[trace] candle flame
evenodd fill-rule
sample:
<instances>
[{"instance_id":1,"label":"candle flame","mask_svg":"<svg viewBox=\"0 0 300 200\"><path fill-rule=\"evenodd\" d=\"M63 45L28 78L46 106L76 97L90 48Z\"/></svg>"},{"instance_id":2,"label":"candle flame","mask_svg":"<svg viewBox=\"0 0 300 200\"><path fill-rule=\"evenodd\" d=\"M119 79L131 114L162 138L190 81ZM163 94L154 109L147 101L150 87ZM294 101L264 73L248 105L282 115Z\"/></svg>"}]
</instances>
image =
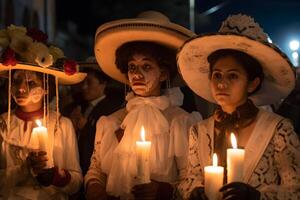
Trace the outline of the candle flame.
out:
<instances>
[{"instance_id":1,"label":"candle flame","mask_svg":"<svg viewBox=\"0 0 300 200\"><path fill-rule=\"evenodd\" d=\"M213 155L213 166L216 167L218 166L218 160L217 155L215 152Z\"/></svg>"},{"instance_id":2,"label":"candle flame","mask_svg":"<svg viewBox=\"0 0 300 200\"><path fill-rule=\"evenodd\" d=\"M143 125L141 128L141 133L140 133L142 141L146 141L145 136L145 130Z\"/></svg>"},{"instance_id":3,"label":"candle flame","mask_svg":"<svg viewBox=\"0 0 300 200\"><path fill-rule=\"evenodd\" d=\"M39 120L35 120L36 124L40 127L42 126L42 122Z\"/></svg>"},{"instance_id":4,"label":"candle flame","mask_svg":"<svg viewBox=\"0 0 300 200\"><path fill-rule=\"evenodd\" d=\"M236 149L237 149L237 141L235 136L232 132L230 136L231 138L231 143L233 148Z\"/></svg>"}]
</instances>

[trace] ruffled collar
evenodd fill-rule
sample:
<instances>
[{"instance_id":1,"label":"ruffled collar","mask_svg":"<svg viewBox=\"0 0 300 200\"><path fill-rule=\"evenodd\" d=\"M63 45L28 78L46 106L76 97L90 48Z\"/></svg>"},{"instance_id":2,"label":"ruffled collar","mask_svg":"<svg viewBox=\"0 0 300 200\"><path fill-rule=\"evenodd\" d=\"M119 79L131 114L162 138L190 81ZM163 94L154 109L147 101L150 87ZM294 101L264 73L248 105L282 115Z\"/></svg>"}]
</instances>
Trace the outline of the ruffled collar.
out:
<instances>
[{"instance_id":1,"label":"ruffled collar","mask_svg":"<svg viewBox=\"0 0 300 200\"><path fill-rule=\"evenodd\" d=\"M231 130L235 130L240 128L245 127L252 123L256 116L259 110L258 109L249 98L244 104L236 108L236 110L231 114L224 112L220 106L218 106L214 114L214 117L216 128L221 129Z\"/></svg>"},{"instance_id":2,"label":"ruffled collar","mask_svg":"<svg viewBox=\"0 0 300 200\"><path fill-rule=\"evenodd\" d=\"M182 104L183 100L183 95L179 88L173 88L164 91L163 95L160 96L146 97L135 96L133 93L129 93L126 98L127 102L126 108L128 112L121 125L121 128L124 129L124 135L115 150L111 162L111 167L107 173L109 174L107 181L107 190L108 192L117 196L121 196L125 194L129 194L132 187L136 182L135 177L137 176L136 159L136 141L140 141L141 137L140 135L142 126L145 128L147 141L151 141L150 160L150 173L160 176L165 176L168 170L170 159L168 156L168 148L170 139L169 137L170 125L163 112L166 109L171 106L177 106ZM122 185L121 189L118 185Z\"/></svg>"},{"instance_id":3,"label":"ruffled collar","mask_svg":"<svg viewBox=\"0 0 300 200\"><path fill-rule=\"evenodd\" d=\"M136 96L133 92L129 92L126 97L127 105L126 104L127 111L131 110L136 104L141 104L139 103L144 102L146 104L153 105L158 108L158 109L163 110L170 106L181 106L183 103L184 96L179 87L174 87L176 88L171 88L163 90L163 94L160 96L154 96L146 97Z\"/></svg>"}]
</instances>

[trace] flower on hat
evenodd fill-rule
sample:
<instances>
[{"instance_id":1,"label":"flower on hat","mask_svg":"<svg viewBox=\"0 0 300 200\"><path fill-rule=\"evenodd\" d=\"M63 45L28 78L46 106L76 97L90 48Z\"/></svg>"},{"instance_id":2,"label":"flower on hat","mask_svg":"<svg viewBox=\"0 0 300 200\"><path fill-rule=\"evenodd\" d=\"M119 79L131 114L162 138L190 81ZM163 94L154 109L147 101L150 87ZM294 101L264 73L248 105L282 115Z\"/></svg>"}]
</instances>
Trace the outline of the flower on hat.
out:
<instances>
[{"instance_id":1,"label":"flower on hat","mask_svg":"<svg viewBox=\"0 0 300 200\"><path fill-rule=\"evenodd\" d=\"M39 66L44 67L48 67L52 65L53 63L53 57L49 52L48 47L42 43L38 42L34 42L30 47L30 51L28 52L32 52L33 56L34 54L35 60L34 60Z\"/></svg>"},{"instance_id":2,"label":"flower on hat","mask_svg":"<svg viewBox=\"0 0 300 200\"><path fill-rule=\"evenodd\" d=\"M64 54L62 50L61 49L51 45L48 50L49 50L49 53L53 56L53 60L56 61L57 61L57 59L64 57Z\"/></svg>"},{"instance_id":3,"label":"flower on hat","mask_svg":"<svg viewBox=\"0 0 300 200\"><path fill-rule=\"evenodd\" d=\"M12 65L10 66L15 66L17 63L15 56L15 52L12 49L8 48L3 52L3 62L2 60L3 65L7 66Z\"/></svg>"},{"instance_id":4,"label":"flower on hat","mask_svg":"<svg viewBox=\"0 0 300 200\"><path fill-rule=\"evenodd\" d=\"M31 37L34 41L45 43L46 43L48 38L47 34L46 34L43 32L39 30L34 28L31 28L27 30L26 34Z\"/></svg>"},{"instance_id":5,"label":"flower on hat","mask_svg":"<svg viewBox=\"0 0 300 200\"><path fill-rule=\"evenodd\" d=\"M66 74L71 75L78 72L78 64L74 61L65 59L63 51L59 48L54 46L47 43L48 36L43 32L37 29L30 28L26 28L21 26L10 25L5 29L0 30L0 60L3 65L9 65L13 66L17 64L18 61L21 62L31 63L45 68L51 66L55 68L62 69ZM63 60L65 62L59 62L59 60Z\"/></svg>"},{"instance_id":6,"label":"flower on hat","mask_svg":"<svg viewBox=\"0 0 300 200\"><path fill-rule=\"evenodd\" d=\"M66 59L68 60L65 60L63 65L64 69L64 72L68 75L72 75L78 72L79 68L78 63L77 65L76 61L70 59Z\"/></svg>"},{"instance_id":7,"label":"flower on hat","mask_svg":"<svg viewBox=\"0 0 300 200\"><path fill-rule=\"evenodd\" d=\"M31 62L31 60L26 60L26 57L27 52L31 49L28 47L32 44L33 40L29 37L24 34L25 35L19 34L21 33L17 33L13 35L15 36L14 37L10 37L10 42L9 47L19 55L22 59L23 60L25 60L28 62Z\"/></svg>"}]
</instances>

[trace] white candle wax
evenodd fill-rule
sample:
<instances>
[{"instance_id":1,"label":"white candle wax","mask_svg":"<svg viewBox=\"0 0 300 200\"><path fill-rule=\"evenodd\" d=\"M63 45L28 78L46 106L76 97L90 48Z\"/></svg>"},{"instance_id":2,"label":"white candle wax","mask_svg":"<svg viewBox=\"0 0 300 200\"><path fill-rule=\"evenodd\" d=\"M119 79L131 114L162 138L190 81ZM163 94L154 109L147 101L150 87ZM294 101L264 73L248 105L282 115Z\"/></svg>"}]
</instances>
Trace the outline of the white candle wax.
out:
<instances>
[{"instance_id":1,"label":"white candle wax","mask_svg":"<svg viewBox=\"0 0 300 200\"><path fill-rule=\"evenodd\" d=\"M209 200L216 200L220 199L220 194L219 189L223 186L224 168L225 167L217 166L217 156L215 153L213 156L213 165L204 167L204 175L205 185L204 190L205 188L205 193Z\"/></svg>"},{"instance_id":2,"label":"white candle wax","mask_svg":"<svg viewBox=\"0 0 300 200\"><path fill-rule=\"evenodd\" d=\"M38 127L33 128L32 133L32 139L35 140L37 139L38 141L38 147L39 151L43 151L47 153L48 160L47 163L47 168L53 167L53 162L52 158L48 157L50 156L49 151L48 142L48 132L46 127L42 126L41 122L38 120L36 120L36 122L38 125ZM36 141L33 142L36 143Z\"/></svg>"},{"instance_id":3,"label":"white candle wax","mask_svg":"<svg viewBox=\"0 0 300 200\"><path fill-rule=\"evenodd\" d=\"M237 146L237 142L235 137L233 133L231 135L231 140L233 148L227 149L227 183L236 182L242 182L243 180L244 159L245 151L244 149L238 149Z\"/></svg>"},{"instance_id":4,"label":"white candle wax","mask_svg":"<svg viewBox=\"0 0 300 200\"><path fill-rule=\"evenodd\" d=\"M136 159L137 165L137 177L138 181L140 184L145 183L149 183L150 181L150 156L151 142L149 141L145 141L145 134L144 127L142 127L141 134L142 141L136 141L136 151L137 161Z\"/></svg>"}]
</instances>

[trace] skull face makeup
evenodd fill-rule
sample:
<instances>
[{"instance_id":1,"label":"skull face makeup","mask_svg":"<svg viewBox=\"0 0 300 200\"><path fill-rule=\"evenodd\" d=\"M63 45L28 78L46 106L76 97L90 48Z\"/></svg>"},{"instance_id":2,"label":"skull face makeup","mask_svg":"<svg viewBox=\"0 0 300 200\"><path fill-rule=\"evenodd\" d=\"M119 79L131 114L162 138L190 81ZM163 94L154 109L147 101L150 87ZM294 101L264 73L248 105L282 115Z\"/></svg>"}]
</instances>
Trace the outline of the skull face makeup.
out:
<instances>
[{"instance_id":1,"label":"skull face makeup","mask_svg":"<svg viewBox=\"0 0 300 200\"><path fill-rule=\"evenodd\" d=\"M38 103L38 102L42 101L43 96L44 94L44 90L42 87L42 81L41 79L36 72L29 71L23 70L18 70L13 74L12 81L12 95L16 103L20 106L25 106Z\"/></svg>"},{"instance_id":2,"label":"skull face makeup","mask_svg":"<svg viewBox=\"0 0 300 200\"><path fill-rule=\"evenodd\" d=\"M139 54L135 54L132 58L128 63L128 77L130 85L135 94L142 96L155 96L160 94L160 92L161 82L165 80L166 79L165 74L160 68L155 60L151 57Z\"/></svg>"}]
</instances>

